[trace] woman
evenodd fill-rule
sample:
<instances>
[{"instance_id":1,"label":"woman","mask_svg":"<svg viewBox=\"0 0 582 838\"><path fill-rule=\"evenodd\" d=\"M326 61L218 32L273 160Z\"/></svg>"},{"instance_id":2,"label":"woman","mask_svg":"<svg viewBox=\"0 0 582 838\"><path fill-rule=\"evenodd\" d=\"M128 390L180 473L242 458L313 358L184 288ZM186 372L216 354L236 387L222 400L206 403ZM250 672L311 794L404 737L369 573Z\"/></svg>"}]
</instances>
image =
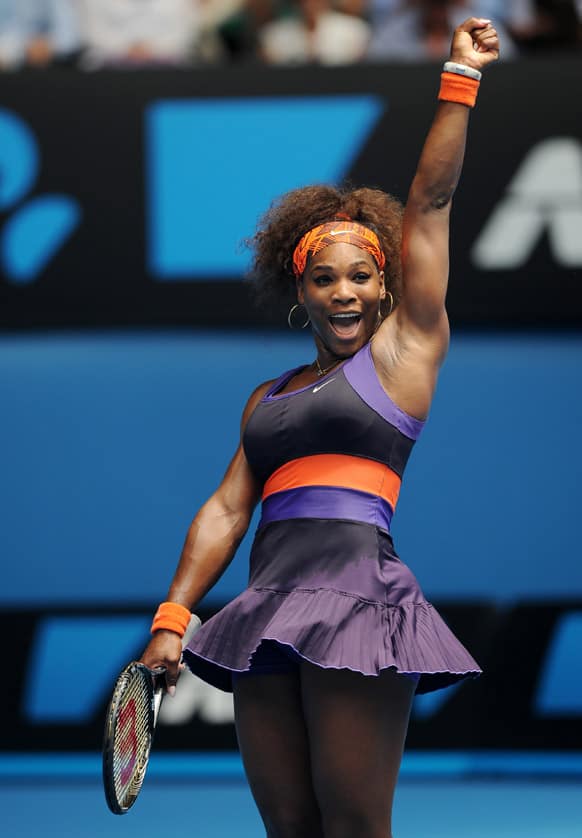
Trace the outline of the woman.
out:
<instances>
[{"instance_id":1,"label":"woman","mask_svg":"<svg viewBox=\"0 0 582 838\"><path fill-rule=\"evenodd\" d=\"M438 109L424 147L402 219L397 201L375 190L338 191L330 187L311 187L290 193L271 209L255 238L255 272L266 287L294 285L299 306L311 323L317 354L314 362L257 387L242 417L242 441L221 485L193 520L167 600L159 606L143 661L150 666L166 666L169 691L173 691L180 667L181 641L192 608L223 572L247 529L255 505L262 495L262 518L253 545L249 588L204 625L184 653L187 666L209 682L234 692L236 728L245 769L268 836L387 838L391 833L391 809L413 695L477 674L479 668L424 598L413 576L394 553L389 528L405 463L426 418L449 337L445 303L450 205L462 165L470 105L474 104L481 69L498 57L498 38L489 21L471 18L456 29L440 92Z\"/></svg>"}]
</instances>

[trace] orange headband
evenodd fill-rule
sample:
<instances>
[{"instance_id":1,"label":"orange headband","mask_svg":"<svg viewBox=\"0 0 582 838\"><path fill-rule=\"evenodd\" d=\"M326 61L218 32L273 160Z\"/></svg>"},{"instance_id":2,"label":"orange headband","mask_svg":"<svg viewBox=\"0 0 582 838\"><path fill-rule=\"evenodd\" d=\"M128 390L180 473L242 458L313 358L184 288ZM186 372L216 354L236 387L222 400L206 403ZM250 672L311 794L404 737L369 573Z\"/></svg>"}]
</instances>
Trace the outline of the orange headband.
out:
<instances>
[{"instance_id":1,"label":"orange headband","mask_svg":"<svg viewBox=\"0 0 582 838\"><path fill-rule=\"evenodd\" d=\"M352 244L370 253L376 260L379 270L383 269L386 261L377 236L372 230L356 222L340 220L321 224L308 231L300 240L293 253L293 271L296 276L301 276L305 270L309 255L315 254L327 246L340 242Z\"/></svg>"}]
</instances>

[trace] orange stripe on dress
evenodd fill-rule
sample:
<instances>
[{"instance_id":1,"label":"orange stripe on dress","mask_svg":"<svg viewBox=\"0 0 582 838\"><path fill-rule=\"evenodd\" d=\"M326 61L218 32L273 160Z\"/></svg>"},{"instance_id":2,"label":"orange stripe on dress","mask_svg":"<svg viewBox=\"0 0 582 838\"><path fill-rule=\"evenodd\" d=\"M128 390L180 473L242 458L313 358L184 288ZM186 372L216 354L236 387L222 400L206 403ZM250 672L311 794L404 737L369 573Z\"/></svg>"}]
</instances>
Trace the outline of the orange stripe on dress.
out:
<instances>
[{"instance_id":1,"label":"orange stripe on dress","mask_svg":"<svg viewBox=\"0 0 582 838\"><path fill-rule=\"evenodd\" d=\"M264 486L262 500L273 494L307 486L326 486L356 490L380 497L387 501L394 510L397 502L402 479L389 467L376 461L351 455L333 454L318 454L296 459L284 464L269 477Z\"/></svg>"}]
</instances>

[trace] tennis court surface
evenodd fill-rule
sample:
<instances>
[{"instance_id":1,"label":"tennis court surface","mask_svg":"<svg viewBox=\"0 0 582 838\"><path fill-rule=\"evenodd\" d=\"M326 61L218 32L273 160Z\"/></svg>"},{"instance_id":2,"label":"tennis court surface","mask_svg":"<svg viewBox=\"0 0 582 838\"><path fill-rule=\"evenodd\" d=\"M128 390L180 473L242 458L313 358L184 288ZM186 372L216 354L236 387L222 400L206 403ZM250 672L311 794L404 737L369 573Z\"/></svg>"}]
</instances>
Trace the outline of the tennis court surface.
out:
<instances>
[{"instance_id":1,"label":"tennis court surface","mask_svg":"<svg viewBox=\"0 0 582 838\"><path fill-rule=\"evenodd\" d=\"M99 775L98 756L70 760L57 755L39 760L20 756L12 761L5 755L0 764L0 809L2 813L2 835L12 838L71 836L82 838L128 838L160 835L170 828L172 838L262 838L264 831L243 778L239 758L231 754L217 761L197 757L157 760L154 755L142 793L132 810L123 816L113 816L106 807ZM412 758L405 759L394 813L394 838L580 838L582 834L582 775L577 773L579 757L561 766L542 757L527 779L518 775L525 768L507 755L505 771L499 759L488 769L498 777L480 776L475 766L465 779L455 775L462 766L447 759L420 764Z\"/></svg>"}]
</instances>

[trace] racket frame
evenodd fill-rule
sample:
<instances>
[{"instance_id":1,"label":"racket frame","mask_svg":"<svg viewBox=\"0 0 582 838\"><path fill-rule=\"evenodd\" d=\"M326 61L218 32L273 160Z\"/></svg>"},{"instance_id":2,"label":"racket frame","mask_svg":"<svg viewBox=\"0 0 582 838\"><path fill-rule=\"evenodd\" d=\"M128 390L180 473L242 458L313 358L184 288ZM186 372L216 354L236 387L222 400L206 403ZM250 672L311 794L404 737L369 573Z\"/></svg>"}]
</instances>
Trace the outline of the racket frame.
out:
<instances>
[{"instance_id":1,"label":"racket frame","mask_svg":"<svg viewBox=\"0 0 582 838\"><path fill-rule=\"evenodd\" d=\"M111 813L119 815L127 813L137 799L144 781L161 704L166 691L165 684L165 667L152 669L139 661L132 661L122 671L117 678L106 716L103 744L102 774L106 801ZM115 741L120 721L119 706L128 688L128 679L134 677L137 672L146 692L147 716L147 728L148 740L136 757L138 765L125 793L123 801L119 800L115 779L114 764ZM201 625L201 620L193 614L182 642L183 650L191 638Z\"/></svg>"}]
</instances>

